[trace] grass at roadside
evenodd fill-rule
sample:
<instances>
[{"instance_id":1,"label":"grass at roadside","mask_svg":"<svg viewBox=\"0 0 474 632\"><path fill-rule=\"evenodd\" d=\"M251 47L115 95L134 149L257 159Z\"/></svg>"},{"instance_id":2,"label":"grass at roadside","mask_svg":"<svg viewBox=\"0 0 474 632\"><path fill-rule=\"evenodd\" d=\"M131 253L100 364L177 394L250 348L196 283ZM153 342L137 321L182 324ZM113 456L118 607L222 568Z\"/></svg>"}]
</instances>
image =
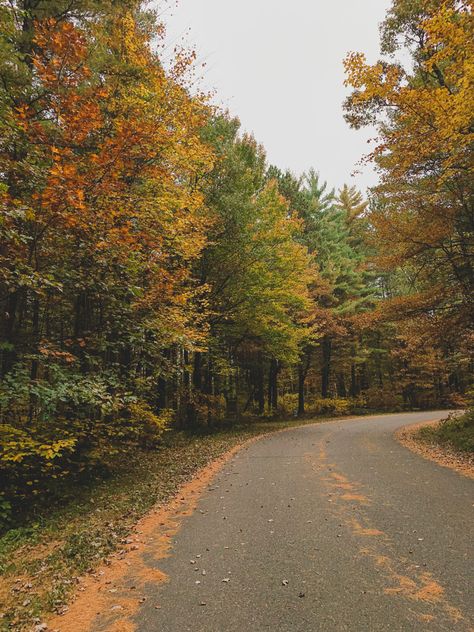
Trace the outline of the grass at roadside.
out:
<instances>
[{"instance_id":1,"label":"grass at roadside","mask_svg":"<svg viewBox=\"0 0 474 632\"><path fill-rule=\"evenodd\" d=\"M452 416L436 425L421 428L415 437L424 442L437 444L448 447L452 449L467 453L474 453L474 408L459 416Z\"/></svg>"},{"instance_id":2,"label":"grass at roadside","mask_svg":"<svg viewBox=\"0 0 474 632\"><path fill-rule=\"evenodd\" d=\"M1 609L0 630L30 630L34 624L40 624L45 613L64 610L79 575L92 571L114 551L120 548L136 521L156 504L164 503L201 468L234 446L252 437L282 429L322 420L262 422L199 436L170 433L166 442L160 449L150 452L134 450L118 463L107 478L73 489L74 497L47 509L39 510L0 538L0 599Z\"/></svg>"}]
</instances>

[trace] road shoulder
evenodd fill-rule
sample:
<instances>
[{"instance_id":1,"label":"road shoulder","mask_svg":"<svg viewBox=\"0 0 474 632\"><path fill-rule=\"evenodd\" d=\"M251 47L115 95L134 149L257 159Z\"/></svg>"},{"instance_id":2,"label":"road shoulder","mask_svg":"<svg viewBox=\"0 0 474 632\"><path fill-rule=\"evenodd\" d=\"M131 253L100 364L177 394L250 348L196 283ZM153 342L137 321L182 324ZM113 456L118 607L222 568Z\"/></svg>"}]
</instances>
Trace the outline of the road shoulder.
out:
<instances>
[{"instance_id":1,"label":"road shoulder","mask_svg":"<svg viewBox=\"0 0 474 632\"><path fill-rule=\"evenodd\" d=\"M405 447L424 458L435 462L439 465L446 468L451 469L468 478L474 479L474 455L456 450L444 445L431 441L420 438L419 433L420 429L431 426L435 426L439 423L438 419L424 422L406 425L396 431L394 435L397 440Z\"/></svg>"}]
</instances>

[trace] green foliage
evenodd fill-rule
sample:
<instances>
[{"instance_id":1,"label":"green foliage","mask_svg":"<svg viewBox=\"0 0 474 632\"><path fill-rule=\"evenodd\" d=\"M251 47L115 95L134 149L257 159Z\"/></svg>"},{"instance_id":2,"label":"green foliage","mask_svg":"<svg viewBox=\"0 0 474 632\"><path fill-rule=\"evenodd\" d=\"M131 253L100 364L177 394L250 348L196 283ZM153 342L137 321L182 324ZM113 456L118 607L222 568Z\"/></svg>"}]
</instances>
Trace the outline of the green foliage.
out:
<instances>
[{"instance_id":1,"label":"green foliage","mask_svg":"<svg viewBox=\"0 0 474 632\"><path fill-rule=\"evenodd\" d=\"M38 459L49 465L49 462L61 456L67 451L72 451L77 441L75 438L56 439L52 441L45 436L41 436L37 428L31 429L21 429L5 424L0 425L1 451L0 459L3 464L15 463L20 464L29 459Z\"/></svg>"},{"instance_id":2,"label":"green foliage","mask_svg":"<svg viewBox=\"0 0 474 632\"><path fill-rule=\"evenodd\" d=\"M419 436L424 440L435 442L447 445L452 448L466 452L474 453L474 409L470 408L467 412L460 416L456 415L450 416L435 427L430 427L422 428L419 432Z\"/></svg>"},{"instance_id":3,"label":"green foliage","mask_svg":"<svg viewBox=\"0 0 474 632\"><path fill-rule=\"evenodd\" d=\"M47 362L44 366L46 370L46 376L31 381L27 365L17 364L11 372L7 374L0 384L0 414L3 419L18 420L33 417L42 423L49 423L59 416L66 417L87 418L98 414L102 416L115 413L131 399L131 395L119 389L119 379L111 372L97 375L81 374L75 365L61 365L54 362Z\"/></svg>"},{"instance_id":4,"label":"green foliage","mask_svg":"<svg viewBox=\"0 0 474 632\"><path fill-rule=\"evenodd\" d=\"M158 443L173 419L173 412L167 409L155 414L149 405L119 388L119 381L113 374L98 376L76 374L74 367L49 364L48 379L31 380L25 368L18 367L4 379L0 386L0 474L5 485L5 493L17 503L22 499L44 493L65 477L76 476L95 465L107 462L113 454L130 449L134 445L153 447ZM5 503L5 514L10 507Z\"/></svg>"},{"instance_id":5,"label":"green foliage","mask_svg":"<svg viewBox=\"0 0 474 632\"><path fill-rule=\"evenodd\" d=\"M11 515L12 505L10 501L6 499L3 493L0 496L0 525L8 524Z\"/></svg>"},{"instance_id":6,"label":"green foliage","mask_svg":"<svg viewBox=\"0 0 474 632\"><path fill-rule=\"evenodd\" d=\"M201 261L199 275L210 287L209 302L215 323L214 332L219 341L217 345L233 346L244 337L258 341L263 351L277 358L293 362L298 354L298 344L303 329L300 316L307 306L307 278L310 260L305 249L296 243L301 227L296 219L288 215L288 203L281 195L275 183L265 177L265 153L252 137L238 135L239 123L220 115L211 122L205 136L214 145L216 154L220 156L205 188L209 206L216 216L215 231Z\"/></svg>"}]
</instances>

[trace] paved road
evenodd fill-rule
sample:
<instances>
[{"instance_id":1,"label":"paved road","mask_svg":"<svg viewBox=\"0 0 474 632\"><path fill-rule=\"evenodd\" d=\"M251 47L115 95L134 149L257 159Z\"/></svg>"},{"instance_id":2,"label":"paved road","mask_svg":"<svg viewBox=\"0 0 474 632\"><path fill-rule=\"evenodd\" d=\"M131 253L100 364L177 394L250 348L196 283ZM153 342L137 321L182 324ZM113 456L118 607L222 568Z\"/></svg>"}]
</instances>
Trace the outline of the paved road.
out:
<instances>
[{"instance_id":1,"label":"paved road","mask_svg":"<svg viewBox=\"0 0 474 632\"><path fill-rule=\"evenodd\" d=\"M175 538L171 556L159 562L159 568L169 576L168 583L148 585L148 597L135 620L138 632L236 632L248 631L354 632L473 631L472 518L474 498L472 481L415 455L394 441L393 433L399 426L443 416L432 412L346 420L300 428L268 437L251 445L232 459L202 496L194 513L185 519Z\"/></svg>"}]
</instances>

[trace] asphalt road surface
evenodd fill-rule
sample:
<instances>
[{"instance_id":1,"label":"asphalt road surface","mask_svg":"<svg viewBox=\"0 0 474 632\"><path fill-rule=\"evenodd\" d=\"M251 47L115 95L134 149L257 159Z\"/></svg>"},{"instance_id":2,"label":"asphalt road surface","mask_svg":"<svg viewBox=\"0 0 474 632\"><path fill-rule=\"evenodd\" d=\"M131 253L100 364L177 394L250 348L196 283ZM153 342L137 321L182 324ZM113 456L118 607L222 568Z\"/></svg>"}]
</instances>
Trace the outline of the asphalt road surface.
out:
<instances>
[{"instance_id":1,"label":"asphalt road surface","mask_svg":"<svg viewBox=\"0 0 474 632\"><path fill-rule=\"evenodd\" d=\"M393 438L394 431L403 425L443 417L443 413L427 412L345 420L299 428L262 439L237 454L217 476L199 500L195 513L185 519L175 538L170 556L158 565L169 576L166 583L149 584L147 598L135 619L138 632L236 632L249 631L354 632L473 631L473 572L472 559L474 486L473 481L410 452Z\"/></svg>"}]
</instances>

